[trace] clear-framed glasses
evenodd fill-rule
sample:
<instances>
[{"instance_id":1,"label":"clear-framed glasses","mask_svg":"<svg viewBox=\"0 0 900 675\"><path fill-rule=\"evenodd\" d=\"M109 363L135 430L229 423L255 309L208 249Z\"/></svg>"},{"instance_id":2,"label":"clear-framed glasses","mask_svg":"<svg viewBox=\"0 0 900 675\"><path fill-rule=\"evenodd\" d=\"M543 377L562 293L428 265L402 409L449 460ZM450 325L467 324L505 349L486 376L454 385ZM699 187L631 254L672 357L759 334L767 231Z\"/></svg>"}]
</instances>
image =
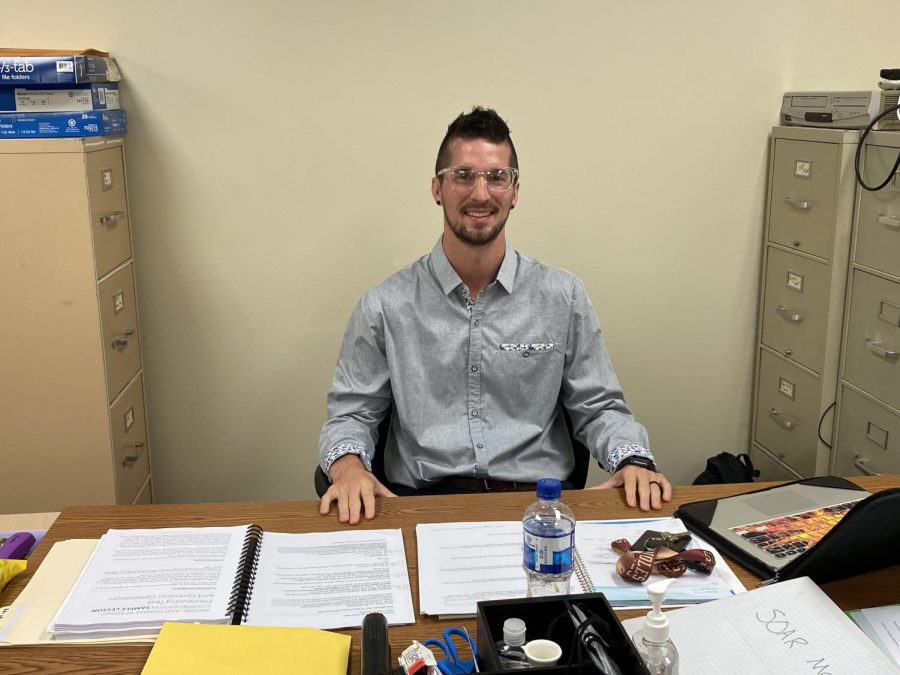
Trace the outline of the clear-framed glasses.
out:
<instances>
[{"instance_id":1,"label":"clear-framed glasses","mask_svg":"<svg viewBox=\"0 0 900 675\"><path fill-rule=\"evenodd\" d=\"M479 177L483 175L488 189L495 192L504 192L510 189L518 176L518 169L511 167L501 167L482 170L477 170L471 167L461 166L443 168L437 173L438 177L446 176L449 183L452 188L461 192L471 191L475 186Z\"/></svg>"}]
</instances>

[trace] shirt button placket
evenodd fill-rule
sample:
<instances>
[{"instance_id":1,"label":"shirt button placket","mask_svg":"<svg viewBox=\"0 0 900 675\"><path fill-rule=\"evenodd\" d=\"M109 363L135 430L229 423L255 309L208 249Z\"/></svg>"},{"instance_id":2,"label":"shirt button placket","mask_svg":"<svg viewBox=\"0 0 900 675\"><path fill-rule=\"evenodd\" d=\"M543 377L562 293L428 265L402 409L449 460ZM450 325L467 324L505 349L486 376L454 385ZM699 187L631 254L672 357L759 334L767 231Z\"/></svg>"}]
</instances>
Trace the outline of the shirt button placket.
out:
<instances>
[{"instance_id":1,"label":"shirt button placket","mask_svg":"<svg viewBox=\"0 0 900 675\"><path fill-rule=\"evenodd\" d=\"M481 324L484 292L482 292L471 311L469 331L469 366L467 376L467 403L470 434L470 438L475 456L475 475L479 477L487 476L487 454L484 441L481 410L481 358L483 339Z\"/></svg>"}]
</instances>

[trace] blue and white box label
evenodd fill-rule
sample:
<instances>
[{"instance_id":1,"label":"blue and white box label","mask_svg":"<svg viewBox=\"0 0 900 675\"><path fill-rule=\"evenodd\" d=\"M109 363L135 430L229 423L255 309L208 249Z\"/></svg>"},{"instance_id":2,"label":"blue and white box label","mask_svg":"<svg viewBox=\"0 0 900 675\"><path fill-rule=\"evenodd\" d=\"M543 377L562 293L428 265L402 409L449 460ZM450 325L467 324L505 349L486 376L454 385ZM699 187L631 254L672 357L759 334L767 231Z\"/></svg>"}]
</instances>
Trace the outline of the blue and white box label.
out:
<instances>
[{"instance_id":1,"label":"blue and white box label","mask_svg":"<svg viewBox=\"0 0 900 675\"><path fill-rule=\"evenodd\" d=\"M127 124L126 113L123 109L74 113L0 113L0 138L41 138L80 137L114 135L123 135L127 133Z\"/></svg>"},{"instance_id":2,"label":"blue and white box label","mask_svg":"<svg viewBox=\"0 0 900 675\"><path fill-rule=\"evenodd\" d=\"M101 82L116 82L121 79L117 65L111 57L94 54L78 54L69 56L32 56L0 55L0 85L100 83Z\"/></svg>"},{"instance_id":3,"label":"blue and white box label","mask_svg":"<svg viewBox=\"0 0 900 675\"><path fill-rule=\"evenodd\" d=\"M0 112L78 112L96 110L115 110L120 109L118 83L103 83L99 84L53 85L9 87L0 87Z\"/></svg>"}]
</instances>

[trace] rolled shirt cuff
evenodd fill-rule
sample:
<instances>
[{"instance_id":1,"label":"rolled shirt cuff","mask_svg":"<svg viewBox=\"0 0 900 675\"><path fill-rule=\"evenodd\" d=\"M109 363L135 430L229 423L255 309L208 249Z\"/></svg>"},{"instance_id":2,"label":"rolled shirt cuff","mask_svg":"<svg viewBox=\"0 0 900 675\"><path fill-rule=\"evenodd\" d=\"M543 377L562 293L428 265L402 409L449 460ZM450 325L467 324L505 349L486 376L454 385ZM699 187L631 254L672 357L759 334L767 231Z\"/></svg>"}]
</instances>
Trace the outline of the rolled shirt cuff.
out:
<instances>
[{"instance_id":1,"label":"rolled shirt cuff","mask_svg":"<svg viewBox=\"0 0 900 675\"><path fill-rule=\"evenodd\" d=\"M607 470L610 473L614 473L623 460L631 456L639 456L647 458L655 463L655 459L652 453L647 449L642 446L635 444L624 444L616 447L609 453L607 459L608 463Z\"/></svg>"},{"instance_id":2,"label":"rolled shirt cuff","mask_svg":"<svg viewBox=\"0 0 900 675\"><path fill-rule=\"evenodd\" d=\"M367 452L364 446L353 444L341 444L334 447L327 452L324 457L321 464L323 471L330 477L330 467L336 460L345 455L352 454L359 456L366 470L372 472L372 459Z\"/></svg>"}]
</instances>

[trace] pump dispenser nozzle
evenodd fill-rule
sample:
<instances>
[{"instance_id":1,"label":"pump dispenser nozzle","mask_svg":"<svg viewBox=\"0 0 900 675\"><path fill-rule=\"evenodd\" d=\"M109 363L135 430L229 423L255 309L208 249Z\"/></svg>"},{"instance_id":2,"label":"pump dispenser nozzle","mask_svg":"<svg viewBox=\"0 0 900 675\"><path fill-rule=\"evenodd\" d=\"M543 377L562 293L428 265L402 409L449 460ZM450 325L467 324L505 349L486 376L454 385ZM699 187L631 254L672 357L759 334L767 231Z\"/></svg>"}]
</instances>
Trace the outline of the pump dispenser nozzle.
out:
<instances>
[{"instance_id":1,"label":"pump dispenser nozzle","mask_svg":"<svg viewBox=\"0 0 900 675\"><path fill-rule=\"evenodd\" d=\"M669 637L669 622L668 618L661 608L669 585L676 580L671 578L656 582L647 586L647 591L652 607L645 617L644 627L633 636L633 640L639 653L653 675L677 675L679 658L677 650Z\"/></svg>"},{"instance_id":2,"label":"pump dispenser nozzle","mask_svg":"<svg viewBox=\"0 0 900 675\"><path fill-rule=\"evenodd\" d=\"M676 579L671 578L648 584L647 591L652 607L651 611L647 613L644 625L645 637L655 642L665 642L669 637L669 620L661 609L668 588Z\"/></svg>"}]
</instances>

